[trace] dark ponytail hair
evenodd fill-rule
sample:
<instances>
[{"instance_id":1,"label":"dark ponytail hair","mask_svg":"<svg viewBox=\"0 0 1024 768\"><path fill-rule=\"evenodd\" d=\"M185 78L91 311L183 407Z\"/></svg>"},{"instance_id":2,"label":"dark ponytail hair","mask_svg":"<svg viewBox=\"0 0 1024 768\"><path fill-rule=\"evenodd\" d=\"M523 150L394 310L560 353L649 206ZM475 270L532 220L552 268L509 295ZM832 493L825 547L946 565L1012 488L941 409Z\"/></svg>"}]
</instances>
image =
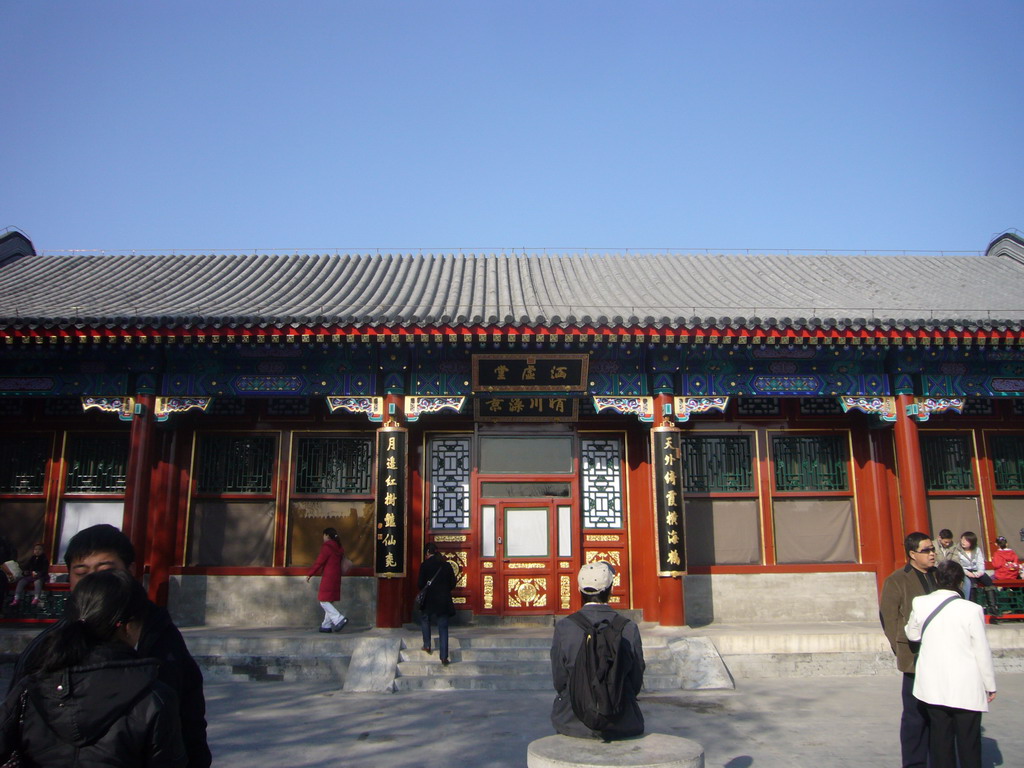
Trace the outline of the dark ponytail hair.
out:
<instances>
[{"instance_id":1,"label":"dark ponytail hair","mask_svg":"<svg viewBox=\"0 0 1024 768\"><path fill-rule=\"evenodd\" d=\"M339 535L336 529L332 527L328 527L323 530L323 534L326 535L335 542L340 544L340 540Z\"/></svg>"},{"instance_id":2,"label":"dark ponytail hair","mask_svg":"<svg viewBox=\"0 0 1024 768\"><path fill-rule=\"evenodd\" d=\"M94 647L113 642L120 627L131 620L142 619L148 603L145 589L126 571L112 569L92 573L82 578L70 596L65 612L65 620L46 636L39 655L39 667L44 672L52 672L80 664Z\"/></svg>"}]
</instances>

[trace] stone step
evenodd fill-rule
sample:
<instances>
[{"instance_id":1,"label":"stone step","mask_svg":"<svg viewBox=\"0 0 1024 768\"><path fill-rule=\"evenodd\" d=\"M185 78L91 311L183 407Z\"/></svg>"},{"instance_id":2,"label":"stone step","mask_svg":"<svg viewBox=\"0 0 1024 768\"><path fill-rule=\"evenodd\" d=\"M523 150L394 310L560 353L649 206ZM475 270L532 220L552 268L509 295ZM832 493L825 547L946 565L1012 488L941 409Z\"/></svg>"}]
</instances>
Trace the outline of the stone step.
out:
<instances>
[{"instance_id":1,"label":"stone step","mask_svg":"<svg viewBox=\"0 0 1024 768\"><path fill-rule=\"evenodd\" d=\"M760 626L757 631L735 627L710 629L709 635L734 679L828 676L861 676L897 673L894 657L881 628L873 624L859 624L823 625L818 629ZM987 626L987 635L993 651L996 672L1024 672L1024 624L1005 624Z\"/></svg>"},{"instance_id":2,"label":"stone step","mask_svg":"<svg viewBox=\"0 0 1024 768\"><path fill-rule=\"evenodd\" d=\"M403 661L398 664L398 675L403 676L432 675L445 674L486 675L507 674L512 675L527 674L551 674L551 665L549 660L526 661L514 660L477 662L463 659L459 655L451 654L452 663L446 667L435 656L433 660L415 661ZM676 675L677 671L671 659L647 661L645 675Z\"/></svg>"},{"instance_id":3,"label":"stone step","mask_svg":"<svg viewBox=\"0 0 1024 768\"><path fill-rule=\"evenodd\" d=\"M550 663L550 643L543 647L522 647L518 646L482 647L475 645L462 645L450 642L449 651L451 657L466 661L510 661L517 660ZM406 647L401 652L402 661L426 661L437 658L438 650L436 644L429 654L418 647ZM671 652L667 645L644 646L644 654L647 661L671 658Z\"/></svg>"},{"instance_id":4,"label":"stone step","mask_svg":"<svg viewBox=\"0 0 1024 768\"><path fill-rule=\"evenodd\" d=\"M543 674L487 675L459 675L457 669L452 671L456 665L445 668L446 673L437 675L401 677L396 678L394 686L396 692L403 692L423 690L450 690L539 691L553 691L550 670ZM644 689L649 691L664 690L676 690L680 687L676 676L645 675Z\"/></svg>"},{"instance_id":5,"label":"stone step","mask_svg":"<svg viewBox=\"0 0 1024 768\"><path fill-rule=\"evenodd\" d=\"M239 655L235 654L221 655L192 654L205 677L228 678L244 677L259 681L331 681L343 686L351 654L323 653L317 655L307 654L288 655L272 654Z\"/></svg>"}]
</instances>

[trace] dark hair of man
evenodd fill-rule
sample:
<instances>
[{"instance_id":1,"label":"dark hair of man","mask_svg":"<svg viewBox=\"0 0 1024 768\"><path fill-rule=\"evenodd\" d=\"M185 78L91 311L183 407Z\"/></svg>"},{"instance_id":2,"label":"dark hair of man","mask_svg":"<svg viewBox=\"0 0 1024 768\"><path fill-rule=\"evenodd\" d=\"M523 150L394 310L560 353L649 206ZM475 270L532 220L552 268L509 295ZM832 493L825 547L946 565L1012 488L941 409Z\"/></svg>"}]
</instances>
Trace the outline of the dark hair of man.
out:
<instances>
[{"instance_id":1,"label":"dark hair of man","mask_svg":"<svg viewBox=\"0 0 1024 768\"><path fill-rule=\"evenodd\" d=\"M340 543L339 535L336 529L332 527L328 527L323 530L323 534L328 536L331 539L337 543Z\"/></svg>"},{"instance_id":2,"label":"dark hair of man","mask_svg":"<svg viewBox=\"0 0 1024 768\"><path fill-rule=\"evenodd\" d=\"M939 531L938 536L941 539L952 539L953 535L951 530L947 528L948 529L943 529Z\"/></svg>"},{"instance_id":3,"label":"dark hair of man","mask_svg":"<svg viewBox=\"0 0 1024 768\"><path fill-rule=\"evenodd\" d=\"M117 528L108 524L98 524L82 530L75 534L70 540L64 556L65 564L70 567L73 563L81 560L97 552L113 552L122 560L127 568L131 567L135 559L135 550L129 538Z\"/></svg>"},{"instance_id":4,"label":"dark hair of man","mask_svg":"<svg viewBox=\"0 0 1024 768\"><path fill-rule=\"evenodd\" d=\"M89 574L82 578L68 599L64 622L57 625L45 638L39 656L39 668L44 672L52 672L81 664L92 648L115 641L116 631L126 623L143 616L148 603L145 589L127 572L113 569Z\"/></svg>"},{"instance_id":5,"label":"dark hair of man","mask_svg":"<svg viewBox=\"0 0 1024 768\"><path fill-rule=\"evenodd\" d=\"M582 603L608 603L612 589L611 586L601 592L591 593L581 592Z\"/></svg>"},{"instance_id":6,"label":"dark hair of man","mask_svg":"<svg viewBox=\"0 0 1024 768\"><path fill-rule=\"evenodd\" d=\"M438 548L435 542L430 542L425 545L425 552L427 556L431 556L437 553Z\"/></svg>"},{"instance_id":7,"label":"dark hair of man","mask_svg":"<svg viewBox=\"0 0 1024 768\"><path fill-rule=\"evenodd\" d=\"M962 539L966 538L970 546L969 548L971 552L977 547L978 539L977 534L971 531L965 531L961 536Z\"/></svg>"},{"instance_id":8,"label":"dark hair of man","mask_svg":"<svg viewBox=\"0 0 1024 768\"><path fill-rule=\"evenodd\" d=\"M904 547L907 554L913 551L917 551L922 541L930 539L930 535L920 532L912 532L904 539Z\"/></svg>"},{"instance_id":9,"label":"dark hair of man","mask_svg":"<svg viewBox=\"0 0 1024 768\"><path fill-rule=\"evenodd\" d=\"M956 591L962 595L961 589L964 578L964 571L961 565L954 560L947 560L940 563L937 567L934 574L937 587L941 589L946 589Z\"/></svg>"}]
</instances>

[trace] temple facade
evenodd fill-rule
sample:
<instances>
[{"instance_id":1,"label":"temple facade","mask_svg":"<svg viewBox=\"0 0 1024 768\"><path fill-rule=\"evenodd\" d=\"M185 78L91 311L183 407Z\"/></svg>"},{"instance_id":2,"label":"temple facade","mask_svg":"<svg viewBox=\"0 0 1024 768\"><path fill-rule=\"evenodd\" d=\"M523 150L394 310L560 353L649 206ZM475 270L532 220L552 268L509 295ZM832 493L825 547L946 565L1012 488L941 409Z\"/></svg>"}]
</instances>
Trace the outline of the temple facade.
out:
<instances>
[{"instance_id":1,"label":"temple facade","mask_svg":"<svg viewBox=\"0 0 1024 768\"><path fill-rule=\"evenodd\" d=\"M132 537L150 593L183 622L278 624L316 619L317 606L303 579L328 525L338 529L353 567L344 580L342 604L355 620L389 628L409 620L423 545L433 540L458 567L457 607L474 616L565 614L579 607L573 576L583 562L608 559L619 571L612 604L663 624L874 618L880 581L903 559L902 540L907 531L974 530L989 551L997 533L1024 548L1024 238L1003 234L978 256L526 255L69 256L40 254L20 232L0 237L0 531L25 555L38 540L57 561L74 532L96 522L112 522Z\"/></svg>"}]
</instances>

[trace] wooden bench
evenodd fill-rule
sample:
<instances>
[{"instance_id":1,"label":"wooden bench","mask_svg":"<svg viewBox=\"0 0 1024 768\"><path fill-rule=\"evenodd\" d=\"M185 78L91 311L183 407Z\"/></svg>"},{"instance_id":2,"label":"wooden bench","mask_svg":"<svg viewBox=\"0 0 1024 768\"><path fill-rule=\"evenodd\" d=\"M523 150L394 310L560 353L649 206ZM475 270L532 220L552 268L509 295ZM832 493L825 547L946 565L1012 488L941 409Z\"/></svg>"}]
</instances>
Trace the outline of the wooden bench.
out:
<instances>
[{"instance_id":1,"label":"wooden bench","mask_svg":"<svg viewBox=\"0 0 1024 768\"><path fill-rule=\"evenodd\" d=\"M9 585L0 621L25 623L54 622L63 616L65 603L69 594L69 584L65 582L48 582L43 585L43 592L38 605L32 606L33 591L31 585L26 589L23 600L16 606L8 605L14 593L15 584Z\"/></svg>"},{"instance_id":2,"label":"wooden bench","mask_svg":"<svg viewBox=\"0 0 1024 768\"><path fill-rule=\"evenodd\" d=\"M971 600L986 608L985 623L1008 620L1024 620L1024 580L1013 579L1011 580L993 580L993 586L998 588L996 595L996 605L999 613L995 615L988 614L985 594L982 588L974 588L971 592Z\"/></svg>"}]
</instances>

